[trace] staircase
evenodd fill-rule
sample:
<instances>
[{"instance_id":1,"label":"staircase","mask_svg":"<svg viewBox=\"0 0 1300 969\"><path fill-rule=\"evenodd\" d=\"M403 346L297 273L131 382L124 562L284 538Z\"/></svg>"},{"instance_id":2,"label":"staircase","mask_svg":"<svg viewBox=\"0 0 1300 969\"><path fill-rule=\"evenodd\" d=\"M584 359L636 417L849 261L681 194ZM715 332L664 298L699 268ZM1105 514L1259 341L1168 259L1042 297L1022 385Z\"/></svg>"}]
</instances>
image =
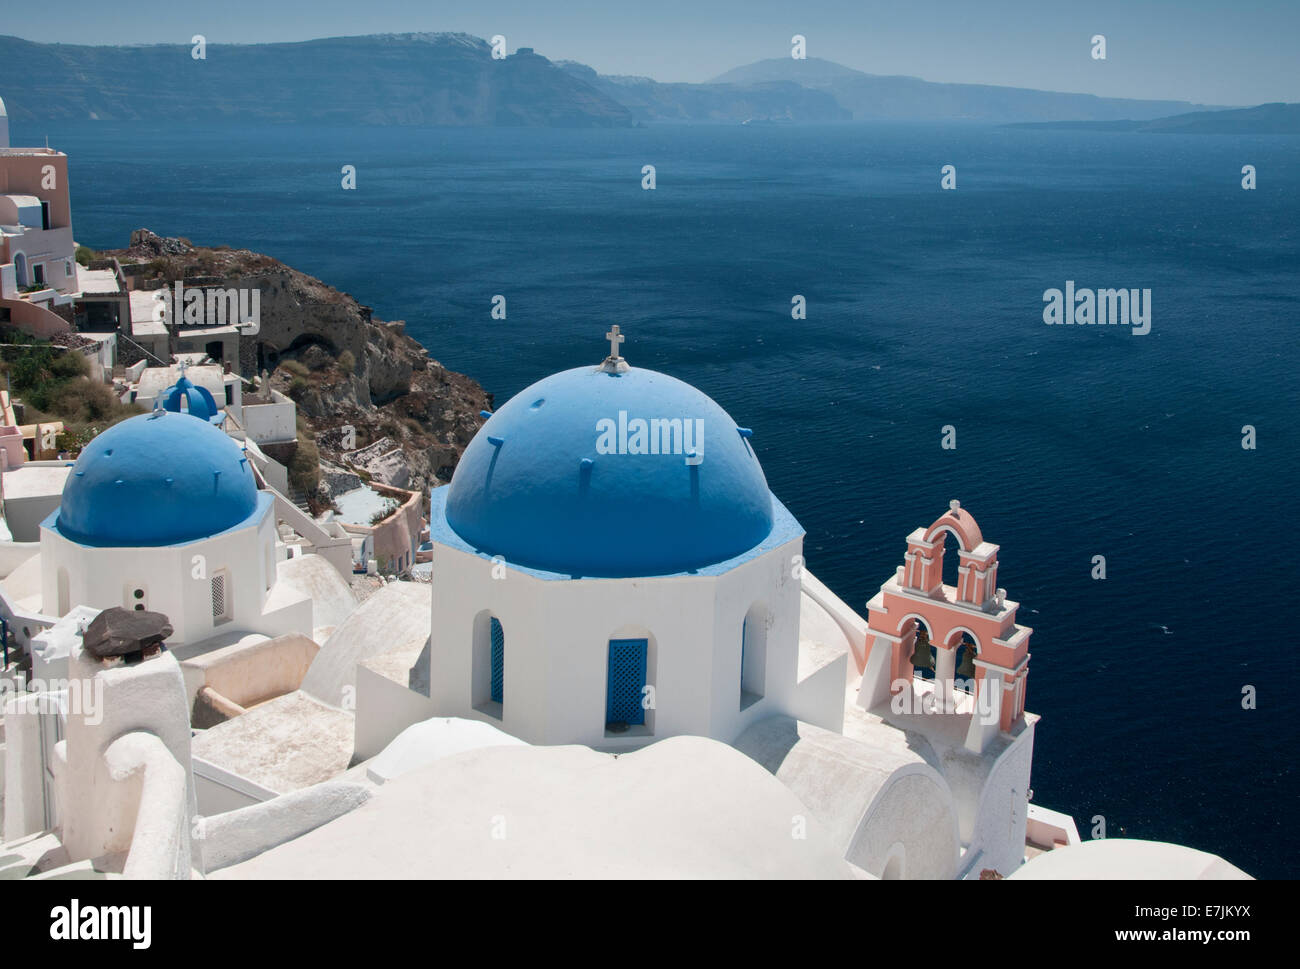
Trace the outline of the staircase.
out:
<instances>
[{"instance_id":1,"label":"staircase","mask_svg":"<svg viewBox=\"0 0 1300 969\"><path fill-rule=\"evenodd\" d=\"M309 517L314 517L310 509L307 498L307 494L301 488L291 485L289 489L288 498L297 508Z\"/></svg>"}]
</instances>

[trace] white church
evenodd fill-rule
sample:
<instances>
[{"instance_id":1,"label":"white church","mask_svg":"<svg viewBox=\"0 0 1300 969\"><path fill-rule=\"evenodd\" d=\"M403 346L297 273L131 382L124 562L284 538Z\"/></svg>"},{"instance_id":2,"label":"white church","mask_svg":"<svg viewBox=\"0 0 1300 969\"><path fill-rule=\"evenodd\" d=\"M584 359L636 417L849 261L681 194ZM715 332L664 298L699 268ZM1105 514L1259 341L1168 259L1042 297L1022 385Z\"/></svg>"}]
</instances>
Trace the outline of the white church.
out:
<instances>
[{"instance_id":1,"label":"white church","mask_svg":"<svg viewBox=\"0 0 1300 969\"><path fill-rule=\"evenodd\" d=\"M802 527L770 490L746 429L705 394L673 377L629 365L614 326L605 360L542 378L489 415L447 485L431 491L432 582L394 582L319 633L321 597L277 595L284 564L271 512L236 444L200 415L155 412L106 431L83 452L41 534L41 596L80 622L63 630L70 680L63 695L99 702L53 704L21 691L5 705L10 739L4 774L6 863L16 877L346 878L485 877L941 879L1123 877L1247 877L1222 859L1190 848L1142 841L1081 842L1072 818L1033 804L1030 786L1036 716L1024 710L1031 633L998 583L997 551L958 501L900 543L900 563L861 615L834 595L804 564ZM163 652L132 661L90 652L84 621L107 608L164 612L175 631ZM219 722L191 723L195 684L185 644L208 639L227 622L273 639L235 646L205 672L208 687L261 697L246 704L214 700ZM257 683L285 675L283 656L267 645L308 643L303 671L274 690ZM957 544L959 585L941 582L945 542ZM58 717L49 755L34 738ZM139 770L157 783L126 783Z\"/></svg>"}]
</instances>

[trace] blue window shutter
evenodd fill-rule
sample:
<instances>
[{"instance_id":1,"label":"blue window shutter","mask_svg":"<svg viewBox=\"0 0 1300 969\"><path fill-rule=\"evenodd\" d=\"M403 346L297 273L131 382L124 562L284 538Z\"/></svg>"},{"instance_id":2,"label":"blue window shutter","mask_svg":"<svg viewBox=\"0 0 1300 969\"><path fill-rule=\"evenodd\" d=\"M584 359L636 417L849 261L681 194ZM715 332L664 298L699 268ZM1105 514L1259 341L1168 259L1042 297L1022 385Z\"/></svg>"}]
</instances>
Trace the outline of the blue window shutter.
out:
<instances>
[{"instance_id":1,"label":"blue window shutter","mask_svg":"<svg viewBox=\"0 0 1300 969\"><path fill-rule=\"evenodd\" d=\"M504 645L504 635L502 625L498 619L492 617L490 622L491 630L491 700L498 703L503 703Z\"/></svg>"},{"instance_id":2,"label":"blue window shutter","mask_svg":"<svg viewBox=\"0 0 1300 969\"><path fill-rule=\"evenodd\" d=\"M609 640L609 651L606 723L622 721L634 725L644 724L645 718L643 699L646 680L648 640L644 639Z\"/></svg>"}]
</instances>

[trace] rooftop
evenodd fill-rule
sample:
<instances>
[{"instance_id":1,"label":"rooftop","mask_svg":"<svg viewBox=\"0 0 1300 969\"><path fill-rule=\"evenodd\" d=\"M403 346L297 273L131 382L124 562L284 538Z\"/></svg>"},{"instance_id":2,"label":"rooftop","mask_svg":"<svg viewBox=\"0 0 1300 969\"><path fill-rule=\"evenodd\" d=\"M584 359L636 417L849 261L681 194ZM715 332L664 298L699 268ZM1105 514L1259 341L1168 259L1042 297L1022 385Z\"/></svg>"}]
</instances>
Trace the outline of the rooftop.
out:
<instances>
[{"instance_id":1,"label":"rooftop","mask_svg":"<svg viewBox=\"0 0 1300 969\"><path fill-rule=\"evenodd\" d=\"M77 271L78 287L83 295L119 294L121 290L114 271L110 269L91 270L77 264Z\"/></svg>"},{"instance_id":2,"label":"rooftop","mask_svg":"<svg viewBox=\"0 0 1300 969\"><path fill-rule=\"evenodd\" d=\"M68 477L72 470L72 463L29 463L21 467L3 472L3 492L5 500L14 500L61 495Z\"/></svg>"},{"instance_id":3,"label":"rooftop","mask_svg":"<svg viewBox=\"0 0 1300 969\"><path fill-rule=\"evenodd\" d=\"M366 805L245 862L213 873L214 878L374 879L409 878L633 878L637 880L677 878L852 878L852 872L816 821L809 819L806 839L791 838L791 819L808 811L784 785L752 760L725 744L699 737L674 737L617 758L582 747L490 746L448 756L387 781Z\"/></svg>"}]
</instances>

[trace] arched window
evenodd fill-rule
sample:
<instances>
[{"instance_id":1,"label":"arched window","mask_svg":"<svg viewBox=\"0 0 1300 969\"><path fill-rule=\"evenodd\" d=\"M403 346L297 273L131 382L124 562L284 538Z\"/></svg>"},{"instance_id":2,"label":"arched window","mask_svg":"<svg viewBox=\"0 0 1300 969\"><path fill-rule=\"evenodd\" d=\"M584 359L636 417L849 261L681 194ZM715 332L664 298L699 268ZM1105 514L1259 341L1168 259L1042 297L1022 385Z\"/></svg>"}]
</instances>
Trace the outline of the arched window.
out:
<instances>
[{"instance_id":1,"label":"arched window","mask_svg":"<svg viewBox=\"0 0 1300 969\"><path fill-rule=\"evenodd\" d=\"M57 616L65 616L70 609L70 579L68 570L61 566L57 572Z\"/></svg>"},{"instance_id":2,"label":"arched window","mask_svg":"<svg viewBox=\"0 0 1300 969\"><path fill-rule=\"evenodd\" d=\"M471 705L477 711L499 720L503 717L505 636L503 623L488 610L482 610L475 617L472 628Z\"/></svg>"},{"instance_id":3,"label":"arched window","mask_svg":"<svg viewBox=\"0 0 1300 969\"><path fill-rule=\"evenodd\" d=\"M937 648L933 645L929 625L917 615L906 620L902 628L902 634L908 650L907 661L913 667L914 675L919 675L925 679L933 679L937 661ZM912 636L908 637L910 631Z\"/></svg>"},{"instance_id":4,"label":"arched window","mask_svg":"<svg viewBox=\"0 0 1300 969\"><path fill-rule=\"evenodd\" d=\"M942 570L942 581L944 585L959 591L961 586L960 564L961 554L961 545L951 530L946 530L936 537L941 538L944 551ZM953 591L952 596L954 600L959 598L957 591Z\"/></svg>"},{"instance_id":5,"label":"arched window","mask_svg":"<svg viewBox=\"0 0 1300 969\"><path fill-rule=\"evenodd\" d=\"M954 689L974 695L975 691L976 669L973 662L978 655L978 649L969 634L963 634L955 656Z\"/></svg>"},{"instance_id":6,"label":"arched window","mask_svg":"<svg viewBox=\"0 0 1300 969\"><path fill-rule=\"evenodd\" d=\"M755 603L742 621L741 645L740 709L744 709L763 697L765 688L767 609L760 603Z\"/></svg>"}]
</instances>

